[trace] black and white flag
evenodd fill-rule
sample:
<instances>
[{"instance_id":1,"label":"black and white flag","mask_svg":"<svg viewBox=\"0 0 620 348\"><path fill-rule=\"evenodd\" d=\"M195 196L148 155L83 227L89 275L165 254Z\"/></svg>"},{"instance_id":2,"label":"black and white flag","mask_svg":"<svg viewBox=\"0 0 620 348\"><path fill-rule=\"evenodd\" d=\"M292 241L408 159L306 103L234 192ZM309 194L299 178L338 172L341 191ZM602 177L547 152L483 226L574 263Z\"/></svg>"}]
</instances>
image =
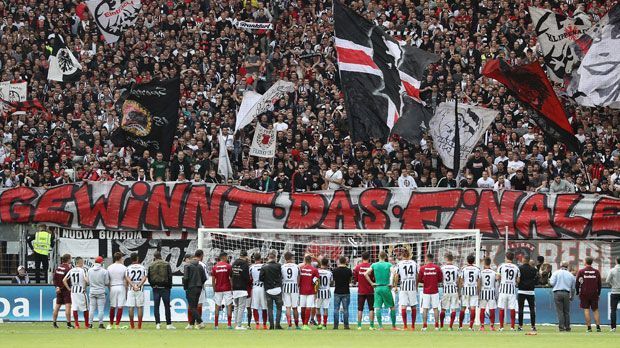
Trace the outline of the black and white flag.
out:
<instances>
[{"instance_id":1,"label":"black and white flag","mask_svg":"<svg viewBox=\"0 0 620 348\"><path fill-rule=\"evenodd\" d=\"M574 71L569 85L566 93L581 105L593 107L598 106L610 107L616 109L620 109L620 4L616 4L600 21L577 40L574 44L575 51L582 59L578 68Z\"/></svg>"},{"instance_id":2,"label":"black and white flag","mask_svg":"<svg viewBox=\"0 0 620 348\"><path fill-rule=\"evenodd\" d=\"M256 117L265 112L273 110L275 102L279 99L284 97L287 93L291 93L295 91L295 87L294 83L281 80L278 80L262 95L253 91L248 91L244 93L240 107L237 113L235 128L235 133L252 122Z\"/></svg>"},{"instance_id":3,"label":"black and white flag","mask_svg":"<svg viewBox=\"0 0 620 348\"><path fill-rule=\"evenodd\" d=\"M126 30L134 25L140 12L142 5L141 0L91 0L86 2L90 12L107 43L114 43L118 41L120 37Z\"/></svg>"},{"instance_id":4,"label":"black and white flag","mask_svg":"<svg viewBox=\"0 0 620 348\"><path fill-rule=\"evenodd\" d=\"M276 153L276 137L277 133L275 128L266 128L257 123L252 143L250 150L249 155L254 156L260 157L271 158L275 157Z\"/></svg>"},{"instance_id":5,"label":"black and white flag","mask_svg":"<svg viewBox=\"0 0 620 348\"><path fill-rule=\"evenodd\" d=\"M454 169L455 162L459 164L459 169L464 167L470 154L500 111L459 103L455 110L455 102L443 102L438 106L434 115L430 121L430 125L429 132L433 140L433 146L440 156L444 164L449 168ZM455 152L459 158L458 162L455 161ZM457 109L459 114L455 114Z\"/></svg>"},{"instance_id":6,"label":"black and white flag","mask_svg":"<svg viewBox=\"0 0 620 348\"><path fill-rule=\"evenodd\" d=\"M49 57L48 80L63 82L70 82L79 79L82 67L73 54L66 45L63 39L59 36L54 36L54 43L51 55Z\"/></svg>"},{"instance_id":7,"label":"black and white flag","mask_svg":"<svg viewBox=\"0 0 620 348\"><path fill-rule=\"evenodd\" d=\"M535 7L529 7L529 11L542 53L550 80L561 83L570 75L577 60L572 44L577 39L591 26L589 19L582 11L576 12L575 17L571 18L548 10Z\"/></svg>"}]
</instances>

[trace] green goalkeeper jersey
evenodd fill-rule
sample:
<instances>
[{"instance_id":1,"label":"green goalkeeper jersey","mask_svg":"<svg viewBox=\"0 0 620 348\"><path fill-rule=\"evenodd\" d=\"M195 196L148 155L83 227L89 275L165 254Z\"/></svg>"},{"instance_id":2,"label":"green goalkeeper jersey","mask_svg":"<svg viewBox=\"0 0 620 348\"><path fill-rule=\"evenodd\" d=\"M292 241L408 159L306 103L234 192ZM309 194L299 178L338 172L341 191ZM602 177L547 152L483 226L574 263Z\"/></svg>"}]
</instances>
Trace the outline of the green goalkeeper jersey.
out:
<instances>
[{"instance_id":1,"label":"green goalkeeper jersey","mask_svg":"<svg viewBox=\"0 0 620 348\"><path fill-rule=\"evenodd\" d=\"M379 261L371 265L375 278L375 283L379 286L390 286L390 279L392 264L386 261Z\"/></svg>"}]
</instances>

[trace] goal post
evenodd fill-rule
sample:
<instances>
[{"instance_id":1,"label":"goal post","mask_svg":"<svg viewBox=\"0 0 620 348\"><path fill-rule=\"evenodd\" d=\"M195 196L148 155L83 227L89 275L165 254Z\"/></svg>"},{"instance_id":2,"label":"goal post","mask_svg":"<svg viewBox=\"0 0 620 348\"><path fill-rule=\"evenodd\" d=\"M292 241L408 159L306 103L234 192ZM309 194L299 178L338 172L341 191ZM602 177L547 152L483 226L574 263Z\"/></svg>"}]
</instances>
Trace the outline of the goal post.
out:
<instances>
[{"instance_id":1,"label":"goal post","mask_svg":"<svg viewBox=\"0 0 620 348\"><path fill-rule=\"evenodd\" d=\"M350 266L354 267L361 259L362 252L370 252L371 262L376 261L381 251L386 251L390 258L397 260L403 250L409 250L413 260L422 265L425 253L433 253L437 262L443 262L444 256L449 252L453 254L455 264L461 266L465 265L467 256L473 254L478 265L481 261L481 235L479 230L455 230L437 229L415 230L356 230L334 229L240 229L200 228L197 237L197 247L205 252L205 262L209 270L221 252L227 252L233 260L237 258L242 250L247 251L250 256L259 252L264 258L270 250L276 250L278 261L282 262L284 253L288 251L292 253L297 263L301 263L305 255L310 255L316 259L328 257L333 265L341 255L347 257Z\"/></svg>"}]
</instances>

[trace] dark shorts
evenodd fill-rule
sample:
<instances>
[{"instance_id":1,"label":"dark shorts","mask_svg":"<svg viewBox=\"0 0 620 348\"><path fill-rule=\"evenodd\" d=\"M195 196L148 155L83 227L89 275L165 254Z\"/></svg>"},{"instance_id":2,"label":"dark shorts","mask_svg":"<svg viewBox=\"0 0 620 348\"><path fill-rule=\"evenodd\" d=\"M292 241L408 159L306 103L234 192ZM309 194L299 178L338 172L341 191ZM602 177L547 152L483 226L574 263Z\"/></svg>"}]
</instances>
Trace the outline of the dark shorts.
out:
<instances>
[{"instance_id":1,"label":"dark shorts","mask_svg":"<svg viewBox=\"0 0 620 348\"><path fill-rule=\"evenodd\" d=\"M597 310L598 308L599 297L597 296L580 296L580 308L585 309Z\"/></svg>"},{"instance_id":2,"label":"dark shorts","mask_svg":"<svg viewBox=\"0 0 620 348\"><path fill-rule=\"evenodd\" d=\"M358 307L358 311L363 311L364 307L364 305L366 302L370 311L374 310L374 294L367 294L363 295L358 295L357 301Z\"/></svg>"},{"instance_id":3,"label":"dark shorts","mask_svg":"<svg viewBox=\"0 0 620 348\"><path fill-rule=\"evenodd\" d=\"M62 291L59 293L57 293L56 299L56 303L60 305L71 304L71 293L68 291Z\"/></svg>"}]
</instances>

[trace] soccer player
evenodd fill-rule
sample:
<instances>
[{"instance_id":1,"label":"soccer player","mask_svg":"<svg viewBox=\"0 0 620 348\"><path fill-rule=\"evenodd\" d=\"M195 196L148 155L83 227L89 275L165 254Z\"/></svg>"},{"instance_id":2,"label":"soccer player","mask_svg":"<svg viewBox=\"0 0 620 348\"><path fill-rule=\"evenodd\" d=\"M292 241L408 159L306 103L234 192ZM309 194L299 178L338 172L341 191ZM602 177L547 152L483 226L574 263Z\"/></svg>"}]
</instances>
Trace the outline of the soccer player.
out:
<instances>
[{"instance_id":1,"label":"soccer player","mask_svg":"<svg viewBox=\"0 0 620 348\"><path fill-rule=\"evenodd\" d=\"M260 253L253 254L254 262L249 268L250 276L253 285L252 290L251 304L255 325L257 330L260 330L259 317L259 309L261 311L263 322L263 330L267 330L267 307L263 282L259 281L260 271L263 265L263 261Z\"/></svg>"},{"instance_id":2,"label":"soccer player","mask_svg":"<svg viewBox=\"0 0 620 348\"><path fill-rule=\"evenodd\" d=\"M450 311L450 323L449 327L452 331L457 309L459 309L458 280L458 276L460 271L458 267L453 264L453 254L448 252L445 256L446 263L441 268L443 275L443 295L441 299L440 328L443 329L446 312L446 310Z\"/></svg>"},{"instance_id":3,"label":"soccer player","mask_svg":"<svg viewBox=\"0 0 620 348\"><path fill-rule=\"evenodd\" d=\"M58 329L57 320L60 307L64 304L67 323L67 328L72 329L73 327L71 320L71 313L70 309L71 305L71 292L67 290L63 282L63 280L71 268L71 255L65 253L61 258L61 263L55 270L53 280L55 286L56 296L56 300L53 311L53 327Z\"/></svg>"},{"instance_id":4,"label":"soccer player","mask_svg":"<svg viewBox=\"0 0 620 348\"><path fill-rule=\"evenodd\" d=\"M438 265L434 264L434 255L429 253L425 257L425 265L420 268L418 276L418 283L423 283L423 291L421 296L420 305L423 312L423 326L422 330L426 332L427 328L428 310L432 308L434 312L435 324L435 330L439 330L439 323L437 319L439 316L439 309L440 304L438 286L443 280L443 276L441 268ZM418 284L416 284L416 288L418 288Z\"/></svg>"},{"instance_id":5,"label":"soccer player","mask_svg":"<svg viewBox=\"0 0 620 348\"><path fill-rule=\"evenodd\" d=\"M84 271L84 261L80 256L75 259L76 266L67 273L63 279L63 283L66 289L71 291L71 307L73 314L76 329L80 328L78 315L78 311L83 312L85 327L87 330L89 327L89 314L86 293L86 287L88 284L88 280L85 269ZM71 282L71 286L69 286L69 281Z\"/></svg>"},{"instance_id":6,"label":"soccer player","mask_svg":"<svg viewBox=\"0 0 620 348\"><path fill-rule=\"evenodd\" d=\"M109 278L108 271L103 266L103 257L99 256L95 259L95 266L88 270L87 274L90 285L89 297L90 307L90 314L93 314L93 318L96 310L97 310L99 325L99 329L104 329L105 327L103 323L105 303L106 301L106 295L105 291L109 284Z\"/></svg>"},{"instance_id":7,"label":"soccer player","mask_svg":"<svg viewBox=\"0 0 620 348\"><path fill-rule=\"evenodd\" d=\"M125 277L128 287L126 305L129 309L130 326L132 330L135 328L134 319L134 308L138 308L138 329L142 328L144 300L144 295L143 286L147 279L147 272L145 267L140 262L138 253L133 252L130 257L132 264L127 268Z\"/></svg>"},{"instance_id":8,"label":"soccer player","mask_svg":"<svg viewBox=\"0 0 620 348\"><path fill-rule=\"evenodd\" d=\"M358 330L362 330L362 319L365 302L369 310L370 330L374 330L374 290L364 275L370 268L370 254L367 250L362 253L362 262L357 265L354 270L354 278L358 285L358 296L357 300L358 312L357 320ZM371 280L374 281L374 276L371 276Z\"/></svg>"},{"instance_id":9,"label":"soccer player","mask_svg":"<svg viewBox=\"0 0 620 348\"><path fill-rule=\"evenodd\" d=\"M515 331L515 326L517 302L517 290L516 285L519 281L520 273L518 266L513 263L515 253L508 251L505 256L505 262L499 267L496 279L500 280L500 284L498 300L498 304L500 316L499 320L500 322L500 331L503 331L505 318L505 310L510 309L511 331Z\"/></svg>"},{"instance_id":10,"label":"soccer player","mask_svg":"<svg viewBox=\"0 0 620 348\"><path fill-rule=\"evenodd\" d=\"M377 319L379 327L378 330L383 330L382 323L382 317L381 312L383 304L390 309L390 315L392 326L392 330L401 330L396 327L396 314L394 304L394 298L392 294L390 281L392 265L388 260L388 256L385 251L381 251L379 255L379 261L373 264L364 275L367 281L375 288L374 299L374 307L377 314ZM375 277L375 281L373 282L370 277L373 273Z\"/></svg>"},{"instance_id":11,"label":"soccer player","mask_svg":"<svg viewBox=\"0 0 620 348\"><path fill-rule=\"evenodd\" d=\"M484 268L480 273L480 299L479 303L480 311L480 330L484 331L485 315L485 311L489 310L489 316L491 331L495 331L494 323L495 319L495 311L497 307L496 292L496 272L491 269L491 259L488 257L484 259Z\"/></svg>"},{"instance_id":12,"label":"soccer player","mask_svg":"<svg viewBox=\"0 0 620 348\"><path fill-rule=\"evenodd\" d=\"M586 266L582 269L578 271L576 278L576 294L579 295L580 301L580 306L584 311L585 320L587 328L587 332L592 332L590 310L591 309L593 313L597 332L601 332L600 321L600 316L598 308L599 299L601 291L601 276L599 271L592 267L593 258L589 256L585 260ZM617 310L614 307L613 310Z\"/></svg>"},{"instance_id":13,"label":"soccer player","mask_svg":"<svg viewBox=\"0 0 620 348\"><path fill-rule=\"evenodd\" d=\"M112 328L118 329L121 320L126 297L126 281L125 277L126 271L126 266L124 266L122 258L122 253L116 251L113 255L113 264L108 267L110 290L110 311L109 315L110 317L109 324L107 328L108 330Z\"/></svg>"},{"instance_id":14,"label":"soccer player","mask_svg":"<svg viewBox=\"0 0 620 348\"><path fill-rule=\"evenodd\" d=\"M411 330L415 330L415 322L417 314L416 307L418 303L417 296L417 290L416 286L418 271L418 266L416 262L412 260L409 250L405 249L401 254L401 259L397 265L397 271L394 278L394 287L398 287L399 305L401 309L401 314L405 330L408 328L407 323L407 307L411 307Z\"/></svg>"},{"instance_id":15,"label":"soccer player","mask_svg":"<svg viewBox=\"0 0 620 348\"><path fill-rule=\"evenodd\" d=\"M331 294L330 287L333 282L333 275L329 268L329 261L326 257L321 260L321 267L318 272L319 272L319 288L317 293L316 310L316 319L318 323L317 329L319 330L327 328L328 309L330 304ZM323 324L321 324L321 311L322 313Z\"/></svg>"},{"instance_id":16,"label":"soccer player","mask_svg":"<svg viewBox=\"0 0 620 348\"><path fill-rule=\"evenodd\" d=\"M228 329L232 329L232 285L231 283L232 267L228 262L228 256L226 252L222 252L219 256L219 261L213 266L212 271L214 293L215 311L215 316L214 329L218 330L219 324L219 314L222 304L226 306L227 312L227 317Z\"/></svg>"},{"instance_id":17,"label":"soccer player","mask_svg":"<svg viewBox=\"0 0 620 348\"><path fill-rule=\"evenodd\" d=\"M291 310L293 312L294 320L296 329L300 329L299 324L299 315L298 311L299 303L299 279L300 273L299 266L294 263L293 254L290 252L285 252L284 256L285 262L281 269L282 273L283 288L282 289L284 306L286 307L286 315L289 329L293 328L292 327Z\"/></svg>"},{"instance_id":18,"label":"soccer player","mask_svg":"<svg viewBox=\"0 0 620 348\"><path fill-rule=\"evenodd\" d=\"M319 276L318 270L312 266L312 258L309 254L304 257L304 263L300 269L299 283L300 291L300 301L302 320L302 330L310 330L308 325L311 315L311 310L314 306L315 295L317 291Z\"/></svg>"},{"instance_id":19,"label":"soccer player","mask_svg":"<svg viewBox=\"0 0 620 348\"><path fill-rule=\"evenodd\" d=\"M473 330L476 313L476 308L478 305L478 299L480 283L480 269L474 265L475 259L475 255L467 255L467 265L460 270L459 285L461 289L461 309L459 317L459 329L462 329L466 309L469 307L470 318L469 325L469 329Z\"/></svg>"}]
</instances>

